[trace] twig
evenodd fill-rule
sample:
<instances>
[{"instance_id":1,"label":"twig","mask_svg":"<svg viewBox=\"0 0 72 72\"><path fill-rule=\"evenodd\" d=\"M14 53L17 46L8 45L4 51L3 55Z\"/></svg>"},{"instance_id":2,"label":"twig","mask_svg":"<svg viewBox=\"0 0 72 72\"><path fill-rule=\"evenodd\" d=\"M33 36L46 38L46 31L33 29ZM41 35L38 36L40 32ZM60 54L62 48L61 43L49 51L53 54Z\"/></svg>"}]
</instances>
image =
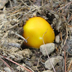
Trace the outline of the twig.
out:
<instances>
[{"instance_id":1,"label":"twig","mask_svg":"<svg viewBox=\"0 0 72 72\"><path fill-rule=\"evenodd\" d=\"M22 10L24 8L20 8L22 9L19 9L11 13L12 14L14 14Z\"/></svg>"},{"instance_id":2,"label":"twig","mask_svg":"<svg viewBox=\"0 0 72 72\"><path fill-rule=\"evenodd\" d=\"M12 29L18 26L19 23L15 24L16 25L9 27L11 28L6 29L8 30Z\"/></svg>"},{"instance_id":3,"label":"twig","mask_svg":"<svg viewBox=\"0 0 72 72\"><path fill-rule=\"evenodd\" d=\"M52 67L54 71L55 72L56 72L56 71L51 61L49 60ZM45 47L45 50L49 59L50 59L48 52L47 51ZM44 45L45 45L45 44L44 43Z\"/></svg>"},{"instance_id":4,"label":"twig","mask_svg":"<svg viewBox=\"0 0 72 72\"><path fill-rule=\"evenodd\" d=\"M66 52L64 50L64 54L65 62L65 72L67 72L66 69Z\"/></svg>"},{"instance_id":5,"label":"twig","mask_svg":"<svg viewBox=\"0 0 72 72\"><path fill-rule=\"evenodd\" d=\"M30 67L26 66L26 67L32 71L33 72L34 72Z\"/></svg>"},{"instance_id":6,"label":"twig","mask_svg":"<svg viewBox=\"0 0 72 72\"><path fill-rule=\"evenodd\" d=\"M16 32L11 31L11 34L14 34L22 39L27 43L27 39L26 39L22 36Z\"/></svg>"},{"instance_id":7,"label":"twig","mask_svg":"<svg viewBox=\"0 0 72 72\"><path fill-rule=\"evenodd\" d=\"M28 1L33 5L33 2L32 4L31 0Z\"/></svg>"},{"instance_id":8,"label":"twig","mask_svg":"<svg viewBox=\"0 0 72 72\"><path fill-rule=\"evenodd\" d=\"M29 72L33 72L32 71L23 66L16 62L10 59L9 59L6 57L2 55L1 56L9 61L10 61L15 64L23 68Z\"/></svg>"},{"instance_id":9,"label":"twig","mask_svg":"<svg viewBox=\"0 0 72 72\"><path fill-rule=\"evenodd\" d=\"M64 6L58 9L60 10L64 9L67 5L69 7L72 2L72 1L68 3Z\"/></svg>"},{"instance_id":10,"label":"twig","mask_svg":"<svg viewBox=\"0 0 72 72\"><path fill-rule=\"evenodd\" d=\"M65 45L68 38L68 31L67 27L68 23L65 18L66 17L63 17L65 22L66 22L66 39L65 37L64 45Z\"/></svg>"},{"instance_id":11,"label":"twig","mask_svg":"<svg viewBox=\"0 0 72 72\"><path fill-rule=\"evenodd\" d=\"M43 0L42 1L42 7L44 5L43 2Z\"/></svg>"},{"instance_id":12,"label":"twig","mask_svg":"<svg viewBox=\"0 0 72 72\"><path fill-rule=\"evenodd\" d=\"M49 60L52 67L54 71L55 72L56 72L56 71L51 61ZM49 55L46 49L45 47L45 49L46 53L49 59L50 59ZM43 38L46 32L47 34L48 29L43 35ZM43 41L44 46L45 44L44 39Z\"/></svg>"},{"instance_id":13,"label":"twig","mask_svg":"<svg viewBox=\"0 0 72 72\"><path fill-rule=\"evenodd\" d=\"M3 60L0 56L0 60L2 60L5 65L10 68L11 72L13 72L13 69Z\"/></svg>"},{"instance_id":14,"label":"twig","mask_svg":"<svg viewBox=\"0 0 72 72\"><path fill-rule=\"evenodd\" d=\"M13 6L11 2L11 0L8 1L10 1L11 9Z\"/></svg>"},{"instance_id":15,"label":"twig","mask_svg":"<svg viewBox=\"0 0 72 72\"><path fill-rule=\"evenodd\" d=\"M26 3L25 4L23 0L21 0L22 3L28 7L28 5Z\"/></svg>"},{"instance_id":16,"label":"twig","mask_svg":"<svg viewBox=\"0 0 72 72\"><path fill-rule=\"evenodd\" d=\"M72 14L68 21L68 24L72 19Z\"/></svg>"},{"instance_id":17,"label":"twig","mask_svg":"<svg viewBox=\"0 0 72 72\"><path fill-rule=\"evenodd\" d=\"M69 72L70 68L71 70L72 64L72 60L71 60L68 67L68 72Z\"/></svg>"},{"instance_id":18,"label":"twig","mask_svg":"<svg viewBox=\"0 0 72 72\"><path fill-rule=\"evenodd\" d=\"M22 36L15 32L15 36L16 35L21 38L27 43L27 40Z\"/></svg>"},{"instance_id":19,"label":"twig","mask_svg":"<svg viewBox=\"0 0 72 72\"><path fill-rule=\"evenodd\" d=\"M60 37L62 42L62 32L60 32Z\"/></svg>"}]
</instances>

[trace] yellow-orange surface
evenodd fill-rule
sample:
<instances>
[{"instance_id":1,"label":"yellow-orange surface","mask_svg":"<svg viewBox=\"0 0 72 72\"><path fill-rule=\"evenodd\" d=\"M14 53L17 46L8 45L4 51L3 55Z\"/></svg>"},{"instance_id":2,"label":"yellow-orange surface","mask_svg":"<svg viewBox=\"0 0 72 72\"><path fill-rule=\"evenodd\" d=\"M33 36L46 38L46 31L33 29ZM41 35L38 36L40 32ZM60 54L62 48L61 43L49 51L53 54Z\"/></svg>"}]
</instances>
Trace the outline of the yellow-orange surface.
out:
<instances>
[{"instance_id":1,"label":"yellow-orange surface","mask_svg":"<svg viewBox=\"0 0 72 72\"><path fill-rule=\"evenodd\" d=\"M55 35L53 30L49 23L43 18L39 17L32 17L34 18L30 18L23 27L24 33L23 31L23 35L27 40L28 42L25 44L27 45L34 48L39 48L41 44L42 46L43 42L46 43L50 43L54 41Z\"/></svg>"}]
</instances>

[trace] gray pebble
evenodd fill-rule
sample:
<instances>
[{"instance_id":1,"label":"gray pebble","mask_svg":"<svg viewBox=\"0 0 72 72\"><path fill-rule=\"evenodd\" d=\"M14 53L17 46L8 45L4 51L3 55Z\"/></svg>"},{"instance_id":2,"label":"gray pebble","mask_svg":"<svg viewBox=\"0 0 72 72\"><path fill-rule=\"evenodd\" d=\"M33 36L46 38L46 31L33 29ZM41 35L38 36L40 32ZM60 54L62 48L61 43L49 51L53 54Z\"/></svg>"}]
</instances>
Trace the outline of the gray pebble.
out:
<instances>
[{"instance_id":1,"label":"gray pebble","mask_svg":"<svg viewBox=\"0 0 72 72\"><path fill-rule=\"evenodd\" d=\"M40 50L44 56L45 56L52 53L55 49L55 44L53 43L47 43L49 44L45 44L40 46Z\"/></svg>"},{"instance_id":2,"label":"gray pebble","mask_svg":"<svg viewBox=\"0 0 72 72\"><path fill-rule=\"evenodd\" d=\"M52 65L55 66L57 63L61 62L63 58L62 56L56 56L56 57L53 57L49 59L45 62L45 68L52 69ZM52 64L52 65L51 64Z\"/></svg>"},{"instance_id":3,"label":"gray pebble","mask_svg":"<svg viewBox=\"0 0 72 72\"><path fill-rule=\"evenodd\" d=\"M7 72L12 72L12 71L9 67L5 67L4 70ZM14 71L13 70L13 72L14 72Z\"/></svg>"},{"instance_id":4,"label":"gray pebble","mask_svg":"<svg viewBox=\"0 0 72 72\"><path fill-rule=\"evenodd\" d=\"M59 43L60 41L60 36L58 34L55 39L56 43Z\"/></svg>"}]
</instances>

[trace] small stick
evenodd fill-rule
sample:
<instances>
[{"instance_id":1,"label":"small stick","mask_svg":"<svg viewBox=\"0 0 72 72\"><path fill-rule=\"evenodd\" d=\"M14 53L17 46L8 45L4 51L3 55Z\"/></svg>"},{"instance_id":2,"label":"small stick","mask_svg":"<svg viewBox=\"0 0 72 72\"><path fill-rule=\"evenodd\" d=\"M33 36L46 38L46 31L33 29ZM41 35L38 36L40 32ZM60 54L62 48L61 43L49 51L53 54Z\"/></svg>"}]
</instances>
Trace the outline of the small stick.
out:
<instances>
[{"instance_id":1,"label":"small stick","mask_svg":"<svg viewBox=\"0 0 72 72\"><path fill-rule=\"evenodd\" d=\"M15 64L23 68L29 72L33 72L32 71L23 66L16 62L10 59L9 59L6 57L2 55L1 56L9 61L10 61Z\"/></svg>"},{"instance_id":2,"label":"small stick","mask_svg":"<svg viewBox=\"0 0 72 72\"><path fill-rule=\"evenodd\" d=\"M51 61L49 60L52 67L54 71L55 72L56 72L56 71ZM49 59L50 59L49 55L46 49L45 47L45 49L46 53ZM43 38L46 32L47 34L48 29L43 35ZM43 41L44 46L45 44L44 39Z\"/></svg>"},{"instance_id":3,"label":"small stick","mask_svg":"<svg viewBox=\"0 0 72 72\"><path fill-rule=\"evenodd\" d=\"M15 32L15 36L16 35L21 38L27 43L27 40L22 36Z\"/></svg>"},{"instance_id":4,"label":"small stick","mask_svg":"<svg viewBox=\"0 0 72 72\"><path fill-rule=\"evenodd\" d=\"M21 0L22 3L28 7L28 5L26 3L25 4L23 0Z\"/></svg>"},{"instance_id":5,"label":"small stick","mask_svg":"<svg viewBox=\"0 0 72 72\"><path fill-rule=\"evenodd\" d=\"M68 67L68 72L69 72L70 68L71 70L72 64L72 60L71 60Z\"/></svg>"},{"instance_id":6,"label":"small stick","mask_svg":"<svg viewBox=\"0 0 72 72\"><path fill-rule=\"evenodd\" d=\"M60 37L62 42L62 32L60 32Z\"/></svg>"},{"instance_id":7,"label":"small stick","mask_svg":"<svg viewBox=\"0 0 72 72\"><path fill-rule=\"evenodd\" d=\"M21 38L27 43L27 39L26 39L22 36L16 32L11 31L11 33L16 35L17 36Z\"/></svg>"},{"instance_id":8,"label":"small stick","mask_svg":"<svg viewBox=\"0 0 72 72\"><path fill-rule=\"evenodd\" d=\"M10 2L11 9L13 6L13 4L12 6L11 0L9 0Z\"/></svg>"},{"instance_id":9,"label":"small stick","mask_svg":"<svg viewBox=\"0 0 72 72\"><path fill-rule=\"evenodd\" d=\"M64 54L65 62L65 72L67 72L66 69L66 52L64 50Z\"/></svg>"},{"instance_id":10,"label":"small stick","mask_svg":"<svg viewBox=\"0 0 72 72\"><path fill-rule=\"evenodd\" d=\"M12 68L0 57L0 60L3 61L3 62L6 66L10 68L11 72L13 72Z\"/></svg>"},{"instance_id":11,"label":"small stick","mask_svg":"<svg viewBox=\"0 0 72 72\"><path fill-rule=\"evenodd\" d=\"M64 6L58 9L60 10L64 9L66 6L70 6L70 5L72 2L72 1L68 3Z\"/></svg>"}]
</instances>

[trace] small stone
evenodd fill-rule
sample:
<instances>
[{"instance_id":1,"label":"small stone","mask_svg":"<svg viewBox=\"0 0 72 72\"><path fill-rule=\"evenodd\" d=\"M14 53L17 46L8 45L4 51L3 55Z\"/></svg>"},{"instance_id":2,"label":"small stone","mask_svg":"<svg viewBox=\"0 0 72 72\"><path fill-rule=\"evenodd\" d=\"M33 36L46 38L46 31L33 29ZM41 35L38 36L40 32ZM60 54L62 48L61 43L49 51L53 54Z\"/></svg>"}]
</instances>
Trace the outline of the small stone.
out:
<instances>
[{"instance_id":1,"label":"small stone","mask_svg":"<svg viewBox=\"0 0 72 72\"><path fill-rule=\"evenodd\" d=\"M53 43L47 43L49 44L45 44L40 46L40 50L44 56L45 56L52 53L55 49L55 44Z\"/></svg>"},{"instance_id":2,"label":"small stone","mask_svg":"<svg viewBox=\"0 0 72 72\"><path fill-rule=\"evenodd\" d=\"M50 70L45 70L47 71L42 71L45 72L54 72Z\"/></svg>"},{"instance_id":3,"label":"small stone","mask_svg":"<svg viewBox=\"0 0 72 72\"><path fill-rule=\"evenodd\" d=\"M25 63L27 66L32 67L33 65L31 61L27 61L26 59Z\"/></svg>"},{"instance_id":4,"label":"small stone","mask_svg":"<svg viewBox=\"0 0 72 72\"><path fill-rule=\"evenodd\" d=\"M62 61L63 57L61 56L56 56L58 57L53 57L49 59L45 62L45 68L52 69L52 65L53 65L54 66L58 63ZM51 62L52 64L51 66Z\"/></svg>"},{"instance_id":5,"label":"small stone","mask_svg":"<svg viewBox=\"0 0 72 72\"><path fill-rule=\"evenodd\" d=\"M4 70L7 72L12 72L12 71L9 67L5 67Z\"/></svg>"},{"instance_id":6,"label":"small stone","mask_svg":"<svg viewBox=\"0 0 72 72\"><path fill-rule=\"evenodd\" d=\"M18 72L24 71L22 72L27 72L25 69L19 66L15 67L18 68L16 69L20 71ZM21 65L25 67L26 66L24 63Z\"/></svg>"},{"instance_id":7,"label":"small stone","mask_svg":"<svg viewBox=\"0 0 72 72\"><path fill-rule=\"evenodd\" d=\"M59 43L60 41L60 36L58 34L55 39L56 43Z\"/></svg>"}]
</instances>

